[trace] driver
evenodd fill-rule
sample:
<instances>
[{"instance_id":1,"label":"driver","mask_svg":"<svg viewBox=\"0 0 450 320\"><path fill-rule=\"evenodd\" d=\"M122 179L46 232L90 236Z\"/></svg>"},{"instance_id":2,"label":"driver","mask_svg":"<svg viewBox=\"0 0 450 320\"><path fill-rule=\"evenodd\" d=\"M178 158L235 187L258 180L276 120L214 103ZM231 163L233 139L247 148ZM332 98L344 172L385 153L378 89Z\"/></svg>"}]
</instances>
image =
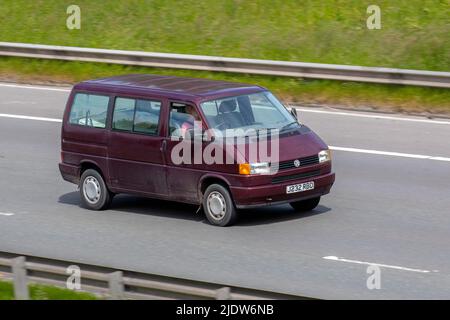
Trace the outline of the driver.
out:
<instances>
[{"instance_id":1,"label":"driver","mask_svg":"<svg viewBox=\"0 0 450 320\"><path fill-rule=\"evenodd\" d=\"M185 136L185 134L190 130L195 128L193 127L197 125L194 123L201 120L199 115L193 106L189 105L187 105L185 109L185 114L189 115L188 116L188 119L181 125L181 129L180 130L182 135Z\"/></svg>"}]
</instances>

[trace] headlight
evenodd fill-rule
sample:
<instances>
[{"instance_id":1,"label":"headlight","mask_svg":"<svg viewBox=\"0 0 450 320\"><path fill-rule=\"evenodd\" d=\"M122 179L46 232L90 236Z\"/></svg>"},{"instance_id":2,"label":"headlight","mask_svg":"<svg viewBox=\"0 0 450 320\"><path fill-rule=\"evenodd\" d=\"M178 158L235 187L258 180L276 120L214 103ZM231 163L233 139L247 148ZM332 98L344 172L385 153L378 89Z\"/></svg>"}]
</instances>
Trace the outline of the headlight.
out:
<instances>
[{"instance_id":1,"label":"headlight","mask_svg":"<svg viewBox=\"0 0 450 320\"><path fill-rule=\"evenodd\" d=\"M250 163L239 164L239 174L245 175L256 174L270 174L270 165L267 161L262 163L254 163L248 164Z\"/></svg>"},{"instance_id":2,"label":"headlight","mask_svg":"<svg viewBox=\"0 0 450 320\"><path fill-rule=\"evenodd\" d=\"M328 148L327 150L323 150L318 153L319 161L319 163L323 163L329 161L331 161L331 152Z\"/></svg>"}]
</instances>

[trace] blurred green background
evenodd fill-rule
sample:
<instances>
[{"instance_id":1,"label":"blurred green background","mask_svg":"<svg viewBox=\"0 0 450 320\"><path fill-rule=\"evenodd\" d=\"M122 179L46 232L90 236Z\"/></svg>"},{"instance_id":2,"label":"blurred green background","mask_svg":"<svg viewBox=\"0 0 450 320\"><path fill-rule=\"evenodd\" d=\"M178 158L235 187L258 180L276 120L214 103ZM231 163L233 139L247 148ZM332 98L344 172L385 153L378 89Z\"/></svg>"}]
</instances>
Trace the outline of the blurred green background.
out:
<instances>
[{"instance_id":1,"label":"blurred green background","mask_svg":"<svg viewBox=\"0 0 450 320\"><path fill-rule=\"evenodd\" d=\"M0 41L21 42L119 49L223 56L388 67L445 71L450 71L450 0L324 0L320 1L278 0L208 0L186 1L162 0L111 0L105 1L83 0L70 1L60 0L1 0L0 15ZM186 71L47 61L34 61L27 59L0 58L0 76L13 75L17 78L42 78L71 82L94 77L127 72L145 72L189 75L261 83L287 99L308 103L332 103L348 105L368 105L375 108L388 106L397 111L406 110L445 112L450 109L450 90L440 89L348 83L333 81L308 80ZM71 3L81 7L81 30L67 30L66 25L66 9ZM367 6L376 3L381 9L382 30L366 29Z\"/></svg>"}]
</instances>

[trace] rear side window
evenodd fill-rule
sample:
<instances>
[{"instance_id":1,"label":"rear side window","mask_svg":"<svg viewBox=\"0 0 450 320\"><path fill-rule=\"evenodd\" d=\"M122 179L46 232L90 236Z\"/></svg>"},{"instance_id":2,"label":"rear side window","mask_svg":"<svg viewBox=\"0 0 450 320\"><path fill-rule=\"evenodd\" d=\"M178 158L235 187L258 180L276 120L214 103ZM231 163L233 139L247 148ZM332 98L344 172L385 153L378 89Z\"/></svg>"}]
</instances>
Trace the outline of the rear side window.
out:
<instances>
[{"instance_id":1,"label":"rear side window","mask_svg":"<svg viewBox=\"0 0 450 320\"><path fill-rule=\"evenodd\" d=\"M113 117L113 129L117 130L156 135L158 131L161 104L159 101L154 101L138 99L120 98L118 97L115 102L115 105Z\"/></svg>"},{"instance_id":2,"label":"rear side window","mask_svg":"<svg viewBox=\"0 0 450 320\"><path fill-rule=\"evenodd\" d=\"M93 127L100 128L106 128L107 109L108 111L109 98L108 96L89 94L77 93L74 98L71 110L70 115L69 123L74 124Z\"/></svg>"}]
</instances>

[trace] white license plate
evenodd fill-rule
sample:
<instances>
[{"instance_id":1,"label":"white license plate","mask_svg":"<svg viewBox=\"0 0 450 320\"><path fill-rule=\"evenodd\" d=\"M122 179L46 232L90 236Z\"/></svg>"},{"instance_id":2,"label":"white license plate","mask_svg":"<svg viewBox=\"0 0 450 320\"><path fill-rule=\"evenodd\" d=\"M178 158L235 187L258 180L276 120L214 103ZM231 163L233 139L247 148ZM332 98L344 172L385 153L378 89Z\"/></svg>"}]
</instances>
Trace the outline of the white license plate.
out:
<instances>
[{"instance_id":1,"label":"white license plate","mask_svg":"<svg viewBox=\"0 0 450 320\"><path fill-rule=\"evenodd\" d=\"M287 194L301 192L311 190L315 189L314 188L314 183L313 181L311 182L302 183L300 184L290 185L286 187L286 192Z\"/></svg>"}]
</instances>

